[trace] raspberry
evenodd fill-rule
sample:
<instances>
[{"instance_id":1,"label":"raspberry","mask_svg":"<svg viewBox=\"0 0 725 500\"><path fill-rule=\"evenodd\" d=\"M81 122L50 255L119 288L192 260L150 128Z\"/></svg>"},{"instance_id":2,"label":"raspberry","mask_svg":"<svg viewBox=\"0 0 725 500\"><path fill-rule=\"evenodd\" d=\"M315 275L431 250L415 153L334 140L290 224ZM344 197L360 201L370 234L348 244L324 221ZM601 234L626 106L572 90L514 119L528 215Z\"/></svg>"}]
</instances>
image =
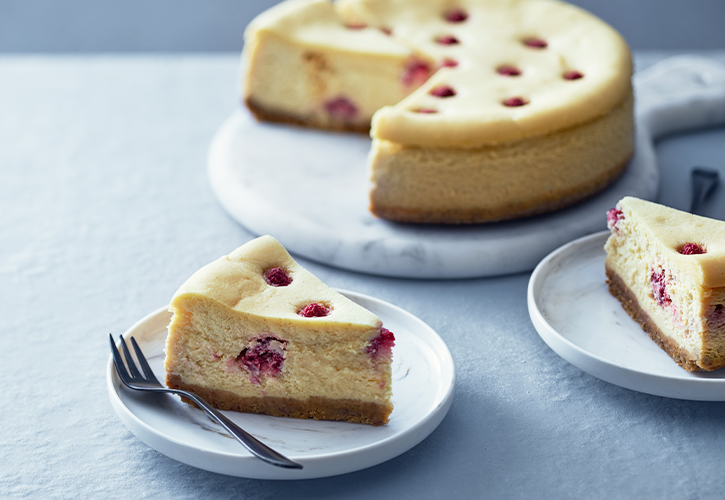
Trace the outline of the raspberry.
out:
<instances>
[{"instance_id":1,"label":"raspberry","mask_svg":"<svg viewBox=\"0 0 725 500\"><path fill-rule=\"evenodd\" d=\"M427 63L416 59L413 59L407 63L401 79L402 83L406 86L413 86L417 87L423 84L429 78L431 71Z\"/></svg>"},{"instance_id":2,"label":"raspberry","mask_svg":"<svg viewBox=\"0 0 725 500\"><path fill-rule=\"evenodd\" d=\"M461 9L452 9L447 12L444 16L445 20L451 23L458 23L466 21L468 18L467 12Z\"/></svg>"},{"instance_id":3,"label":"raspberry","mask_svg":"<svg viewBox=\"0 0 725 500\"><path fill-rule=\"evenodd\" d=\"M651 271L650 280L654 299L657 304L663 307L671 305L671 299L667 291L665 273L664 269L662 269L658 272L653 268Z\"/></svg>"},{"instance_id":4,"label":"raspberry","mask_svg":"<svg viewBox=\"0 0 725 500\"><path fill-rule=\"evenodd\" d=\"M317 303L311 303L301 310L298 314L304 317L310 318L311 317L322 317L326 316L330 313L330 309L324 306Z\"/></svg>"},{"instance_id":5,"label":"raspberry","mask_svg":"<svg viewBox=\"0 0 725 500\"><path fill-rule=\"evenodd\" d=\"M524 45L531 48L542 49L548 47L548 42L540 38L532 37L533 38L528 38L523 41Z\"/></svg>"},{"instance_id":6,"label":"raspberry","mask_svg":"<svg viewBox=\"0 0 725 500\"><path fill-rule=\"evenodd\" d=\"M452 59L445 59L440 63L440 67L448 67L450 68L457 67L459 63L456 60Z\"/></svg>"},{"instance_id":7,"label":"raspberry","mask_svg":"<svg viewBox=\"0 0 725 500\"><path fill-rule=\"evenodd\" d=\"M504 76L520 76L522 73L520 69L514 66L509 65L500 66L497 70L498 73Z\"/></svg>"},{"instance_id":8,"label":"raspberry","mask_svg":"<svg viewBox=\"0 0 725 500\"><path fill-rule=\"evenodd\" d=\"M288 286L292 282L292 278L283 270L280 268L273 268L264 273L264 277L265 281L270 285L275 287Z\"/></svg>"},{"instance_id":9,"label":"raspberry","mask_svg":"<svg viewBox=\"0 0 725 500\"><path fill-rule=\"evenodd\" d=\"M345 26L349 29L356 30L361 30L367 28L367 24L361 23L352 23L354 24L349 24Z\"/></svg>"},{"instance_id":10,"label":"raspberry","mask_svg":"<svg viewBox=\"0 0 725 500\"><path fill-rule=\"evenodd\" d=\"M379 335L371 340L370 344L367 346L366 351L374 358L391 354L395 339L394 334L386 328L381 328Z\"/></svg>"},{"instance_id":11,"label":"raspberry","mask_svg":"<svg viewBox=\"0 0 725 500\"><path fill-rule=\"evenodd\" d=\"M576 80L580 79L584 77L583 73L580 72L575 70L572 70L567 72L563 75L564 79L569 80Z\"/></svg>"},{"instance_id":12,"label":"raspberry","mask_svg":"<svg viewBox=\"0 0 725 500\"><path fill-rule=\"evenodd\" d=\"M680 250L679 248L679 253L685 255L692 255L703 254L707 252L699 245L695 243L686 243Z\"/></svg>"},{"instance_id":13,"label":"raspberry","mask_svg":"<svg viewBox=\"0 0 725 500\"><path fill-rule=\"evenodd\" d=\"M326 101L324 105L326 110L330 115L344 119L350 120L354 118L358 111L356 106L348 99L344 97L338 97L334 99Z\"/></svg>"},{"instance_id":14,"label":"raspberry","mask_svg":"<svg viewBox=\"0 0 725 500\"><path fill-rule=\"evenodd\" d=\"M417 113L430 114L434 114L438 112L437 110L430 108L420 108L413 111Z\"/></svg>"},{"instance_id":15,"label":"raspberry","mask_svg":"<svg viewBox=\"0 0 725 500\"><path fill-rule=\"evenodd\" d=\"M520 97L511 97L513 98L506 99L503 103L505 106L510 107L519 107L528 104L528 101Z\"/></svg>"},{"instance_id":16,"label":"raspberry","mask_svg":"<svg viewBox=\"0 0 725 500\"><path fill-rule=\"evenodd\" d=\"M437 38L435 40L438 44L445 45L456 45L460 43L460 42L455 36L451 35L445 35Z\"/></svg>"},{"instance_id":17,"label":"raspberry","mask_svg":"<svg viewBox=\"0 0 725 500\"><path fill-rule=\"evenodd\" d=\"M620 221L624 219L624 215L623 215L622 211L616 208L611 208L607 213L607 226L610 231L615 231L613 230L618 229L618 225Z\"/></svg>"},{"instance_id":18,"label":"raspberry","mask_svg":"<svg viewBox=\"0 0 725 500\"><path fill-rule=\"evenodd\" d=\"M265 375L274 377L280 374L284 361L284 353L286 352L287 342L276 337L272 336L259 338L251 341L248 347L242 350L238 356L227 363L228 367L232 369L245 369L249 374L250 382L257 385L261 384L261 376Z\"/></svg>"},{"instance_id":19,"label":"raspberry","mask_svg":"<svg viewBox=\"0 0 725 500\"><path fill-rule=\"evenodd\" d=\"M456 91L451 87L446 85L442 85L434 88L429 92L431 95L442 98L451 97L456 95Z\"/></svg>"}]
</instances>

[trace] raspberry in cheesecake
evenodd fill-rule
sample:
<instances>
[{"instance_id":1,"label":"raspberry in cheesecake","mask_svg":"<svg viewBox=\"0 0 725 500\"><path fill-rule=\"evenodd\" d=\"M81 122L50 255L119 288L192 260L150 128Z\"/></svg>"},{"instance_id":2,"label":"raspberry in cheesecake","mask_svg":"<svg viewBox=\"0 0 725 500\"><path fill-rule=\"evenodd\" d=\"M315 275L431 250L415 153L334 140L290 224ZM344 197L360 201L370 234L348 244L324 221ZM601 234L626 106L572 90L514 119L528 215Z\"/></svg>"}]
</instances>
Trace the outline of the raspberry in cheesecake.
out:
<instances>
[{"instance_id":1,"label":"raspberry in cheesecake","mask_svg":"<svg viewBox=\"0 0 725 500\"><path fill-rule=\"evenodd\" d=\"M605 246L607 254L605 267L610 291L621 303L628 314L637 321L653 340L687 371L712 370L725 367L725 222L682 212L662 205L626 196L606 216L611 234Z\"/></svg>"},{"instance_id":2,"label":"raspberry in cheesecake","mask_svg":"<svg viewBox=\"0 0 725 500\"><path fill-rule=\"evenodd\" d=\"M393 407L391 401L391 365L394 336L375 315L327 286L293 260L284 248L272 237L263 235L199 270L186 281L174 295L170 307L173 316L168 329L165 366L168 386L194 392L219 409L287 417L323 419L377 425L387 424Z\"/></svg>"}]
</instances>

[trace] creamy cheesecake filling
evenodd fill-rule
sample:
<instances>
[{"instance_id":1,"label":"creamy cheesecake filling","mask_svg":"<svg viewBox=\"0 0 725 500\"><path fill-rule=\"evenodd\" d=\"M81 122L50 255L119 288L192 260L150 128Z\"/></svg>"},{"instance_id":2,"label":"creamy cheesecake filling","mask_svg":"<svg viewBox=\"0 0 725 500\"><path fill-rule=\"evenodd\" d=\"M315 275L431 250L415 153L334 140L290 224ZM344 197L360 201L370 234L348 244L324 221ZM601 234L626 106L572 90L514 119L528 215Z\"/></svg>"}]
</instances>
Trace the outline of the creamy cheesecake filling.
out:
<instances>
[{"instance_id":1,"label":"creamy cheesecake filling","mask_svg":"<svg viewBox=\"0 0 725 500\"><path fill-rule=\"evenodd\" d=\"M213 302L194 299L177 303L170 329L178 339L171 352L167 351L167 370L180 376L186 383L206 387L213 387L244 397L261 396L308 398L312 397L349 398L351 394L362 401L379 402L390 396L390 365L378 363L368 350L381 332L380 328L364 331L360 329L341 331L328 326L312 327L303 335L293 326L271 323L262 318L241 314ZM268 353L266 360L258 358L266 349ZM381 393L380 387L387 390Z\"/></svg>"}]
</instances>

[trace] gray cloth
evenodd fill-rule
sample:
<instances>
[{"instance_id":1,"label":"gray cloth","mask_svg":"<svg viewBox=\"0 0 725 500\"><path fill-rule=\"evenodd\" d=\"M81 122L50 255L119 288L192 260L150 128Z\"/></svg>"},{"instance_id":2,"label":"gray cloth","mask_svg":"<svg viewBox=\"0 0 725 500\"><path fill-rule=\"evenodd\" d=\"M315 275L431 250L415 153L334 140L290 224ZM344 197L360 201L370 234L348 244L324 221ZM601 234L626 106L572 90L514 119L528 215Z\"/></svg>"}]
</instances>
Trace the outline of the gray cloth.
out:
<instances>
[{"instance_id":1,"label":"gray cloth","mask_svg":"<svg viewBox=\"0 0 725 500\"><path fill-rule=\"evenodd\" d=\"M448 344L457 366L457 389L449 415L427 440L403 455L373 468L339 477L298 482L255 481L217 475L177 463L140 442L120 422L109 403L105 382L109 331L118 335L146 314L166 304L178 286L198 268L253 237L224 213L211 193L205 174L206 153L216 129L237 105L238 56L233 54L214 56L0 57L0 380L4 406L0 422L0 498L256 498L481 498L484 494L492 498L696 498L724 490L725 482L720 463L723 453L725 404L681 401L645 395L610 385L580 371L553 353L538 336L529 319L525 300L529 273L489 279L438 281L397 280L346 272L300 259L301 263L330 285L375 296L404 308L430 324ZM725 168L725 128L714 128L663 140L658 147L664 174L660 200L673 203L686 196L681 169L697 163ZM708 215L725 216L722 192ZM638 66L645 67L663 54L639 54ZM725 52L712 54L725 63Z\"/></svg>"}]
</instances>

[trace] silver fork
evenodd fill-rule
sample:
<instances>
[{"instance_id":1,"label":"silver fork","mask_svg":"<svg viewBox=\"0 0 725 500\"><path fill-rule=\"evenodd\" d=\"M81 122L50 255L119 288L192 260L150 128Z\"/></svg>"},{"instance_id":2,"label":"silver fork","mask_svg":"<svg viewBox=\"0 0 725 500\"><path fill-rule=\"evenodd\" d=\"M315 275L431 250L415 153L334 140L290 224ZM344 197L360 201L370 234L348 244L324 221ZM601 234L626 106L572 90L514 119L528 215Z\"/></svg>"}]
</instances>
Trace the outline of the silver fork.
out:
<instances>
[{"instance_id":1,"label":"silver fork","mask_svg":"<svg viewBox=\"0 0 725 500\"><path fill-rule=\"evenodd\" d=\"M197 395L187 391L167 388L157 380L140 348L131 335L130 339L140 366L143 371L143 376L139 371L131 356L123 336L119 336L129 372L127 372L120 354L113 340L113 336L109 334L111 348L115 367L123 384L132 389L144 391L173 393L190 399L203 410L214 420L222 426L248 450L254 455L267 463L284 468L297 469L302 469L302 465L292 461L264 444L242 429L210 405Z\"/></svg>"}]
</instances>

